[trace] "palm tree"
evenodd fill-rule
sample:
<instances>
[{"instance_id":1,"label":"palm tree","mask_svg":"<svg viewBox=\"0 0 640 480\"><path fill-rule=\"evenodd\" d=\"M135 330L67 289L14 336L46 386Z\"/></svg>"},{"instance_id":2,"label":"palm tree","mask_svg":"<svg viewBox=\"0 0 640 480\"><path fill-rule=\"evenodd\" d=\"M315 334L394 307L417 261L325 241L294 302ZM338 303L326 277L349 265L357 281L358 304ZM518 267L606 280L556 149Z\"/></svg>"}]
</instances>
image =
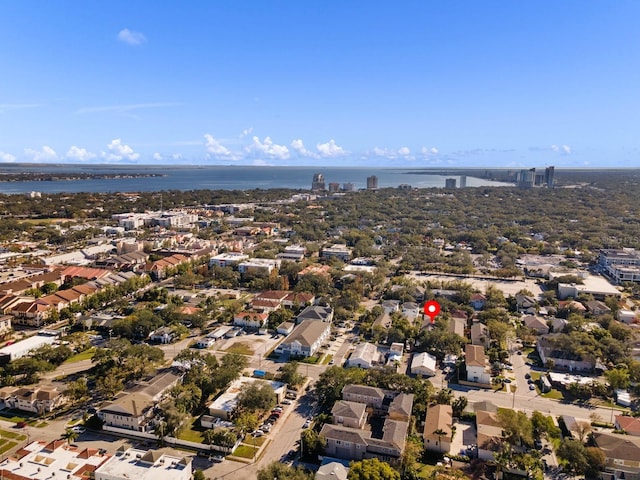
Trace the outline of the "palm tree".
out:
<instances>
[{"instance_id":1,"label":"palm tree","mask_svg":"<svg viewBox=\"0 0 640 480\"><path fill-rule=\"evenodd\" d=\"M443 451L441 439L442 437L447 435L447 432L442 429L443 428L439 428L433 432L433 434L438 436L439 441L438 442L440 449L441 454Z\"/></svg>"},{"instance_id":2,"label":"palm tree","mask_svg":"<svg viewBox=\"0 0 640 480\"><path fill-rule=\"evenodd\" d=\"M163 420L159 422L158 423L154 429L154 434L158 437L159 445L162 446L164 445L164 437L166 436L167 432L167 426L166 422Z\"/></svg>"},{"instance_id":3,"label":"palm tree","mask_svg":"<svg viewBox=\"0 0 640 480\"><path fill-rule=\"evenodd\" d=\"M80 434L72 429L68 428L62 436L62 438L66 440L69 445L75 441L78 437L79 435Z\"/></svg>"}]
</instances>

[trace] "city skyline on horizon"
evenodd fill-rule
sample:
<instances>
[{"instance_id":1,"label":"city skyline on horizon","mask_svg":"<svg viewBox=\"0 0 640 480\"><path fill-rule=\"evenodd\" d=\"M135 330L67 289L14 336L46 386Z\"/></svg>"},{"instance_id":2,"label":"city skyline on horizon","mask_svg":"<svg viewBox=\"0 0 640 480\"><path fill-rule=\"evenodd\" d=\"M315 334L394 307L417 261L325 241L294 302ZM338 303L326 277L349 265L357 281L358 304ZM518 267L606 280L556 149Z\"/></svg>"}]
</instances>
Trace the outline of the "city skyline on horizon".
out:
<instances>
[{"instance_id":1,"label":"city skyline on horizon","mask_svg":"<svg viewBox=\"0 0 640 480\"><path fill-rule=\"evenodd\" d=\"M583 1L500 4L465 2L442 4L408 1L398 5L374 0L366 10L356 5L314 2L302 4L288 0L267 4L251 0L243 5L196 1L185 5L130 4L122 0L107 5L84 6L65 0L57 4L28 2L0 3L0 48L6 73L0 91L0 163L48 163L136 165L258 165L331 167L474 168L629 168L640 166L640 146L636 135L639 69L634 48L640 36L633 22L640 12L640 4L625 0L611 4Z\"/></svg>"}]
</instances>

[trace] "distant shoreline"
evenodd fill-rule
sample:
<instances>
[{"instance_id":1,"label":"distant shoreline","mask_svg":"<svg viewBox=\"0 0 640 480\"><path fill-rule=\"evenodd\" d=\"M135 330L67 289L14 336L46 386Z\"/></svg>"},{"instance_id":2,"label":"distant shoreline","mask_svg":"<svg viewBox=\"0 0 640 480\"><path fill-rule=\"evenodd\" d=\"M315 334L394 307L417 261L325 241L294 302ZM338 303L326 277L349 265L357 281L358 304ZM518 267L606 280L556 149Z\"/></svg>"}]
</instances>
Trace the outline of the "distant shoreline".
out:
<instances>
[{"instance_id":1,"label":"distant shoreline","mask_svg":"<svg viewBox=\"0 0 640 480\"><path fill-rule=\"evenodd\" d=\"M103 174L83 173L57 173L59 174L23 172L25 173L0 173L0 182L17 182L32 181L43 182L66 181L94 180L107 179L127 179L138 178L161 177L167 176L166 174L146 173L129 173L125 174L119 173L107 173Z\"/></svg>"}]
</instances>

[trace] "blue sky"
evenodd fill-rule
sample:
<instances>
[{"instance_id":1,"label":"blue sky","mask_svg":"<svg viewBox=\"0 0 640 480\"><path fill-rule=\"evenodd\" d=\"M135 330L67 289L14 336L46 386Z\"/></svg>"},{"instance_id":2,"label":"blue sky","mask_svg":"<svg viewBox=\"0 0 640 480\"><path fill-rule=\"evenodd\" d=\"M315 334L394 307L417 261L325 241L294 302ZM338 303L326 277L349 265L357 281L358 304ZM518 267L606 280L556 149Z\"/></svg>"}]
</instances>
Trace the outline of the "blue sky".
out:
<instances>
[{"instance_id":1,"label":"blue sky","mask_svg":"<svg viewBox=\"0 0 640 480\"><path fill-rule=\"evenodd\" d=\"M184 2L118 1L105 2L5 0L0 3L0 162L48 162L410 166L417 167L640 166L640 28L640 1L399 1L192 1Z\"/></svg>"}]
</instances>

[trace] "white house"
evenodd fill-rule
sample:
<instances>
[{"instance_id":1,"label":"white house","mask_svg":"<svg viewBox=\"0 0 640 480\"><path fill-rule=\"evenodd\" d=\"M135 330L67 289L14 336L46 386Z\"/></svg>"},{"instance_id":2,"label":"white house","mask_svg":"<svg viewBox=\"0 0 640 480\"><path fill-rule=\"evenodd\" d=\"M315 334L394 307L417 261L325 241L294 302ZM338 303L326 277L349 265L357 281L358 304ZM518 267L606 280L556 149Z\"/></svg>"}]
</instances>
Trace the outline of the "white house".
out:
<instances>
[{"instance_id":1,"label":"white house","mask_svg":"<svg viewBox=\"0 0 640 480\"><path fill-rule=\"evenodd\" d=\"M638 319L638 313L634 311L622 309L618 311L618 320L621 322L628 324L635 323Z\"/></svg>"},{"instance_id":2,"label":"white house","mask_svg":"<svg viewBox=\"0 0 640 480\"><path fill-rule=\"evenodd\" d=\"M262 272L271 273L275 269L280 267L281 263L281 259L272 259L255 258L248 260L244 261L238 264L238 272L243 273Z\"/></svg>"},{"instance_id":3,"label":"white house","mask_svg":"<svg viewBox=\"0 0 640 480\"><path fill-rule=\"evenodd\" d=\"M487 360L484 351L484 347L477 345L471 345L467 344L465 348L465 360L467 375L467 381L482 384L490 384L491 378L490 372L487 365Z\"/></svg>"},{"instance_id":4,"label":"white house","mask_svg":"<svg viewBox=\"0 0 640 480\"><path fill-rule=\"evenodd\" d=\"M264 313L250 312L242 311L234 316L234 325L242 327L245 327L257 329L262 328L266 325L268 318L268 314Z\"/></svg>"},{"instance_id":5,"label":"white house","mask_svg":"<svg viewBox=\"0 0 640 480\"><path fill-rule=\"evenodd\" d=\"M315 354L320 347L330 335L331 329L331 323L323 322L312 320L305 320L295 327L293 331L281 344L277 350L291 355L304 356L311 356Z\"/></svg>"},{"instance_id":6,"label":"white house","mask_svg":"<svg viewBox=\"0 0 640 480\"><path fill-rule=\"evenodd\" d=\"M436 367L436 358L433 356L425 352L417 354L414 354L413 357L410 370L412 375L421 375L424 377L430 377L435 375L437 370Z\"/></svg>"},{"instance_id":7,"label":"white house","mask_svg":"<svg viewBox=\"0 0 640 480\"><path fill-rule=\"evenodd\" d=\"M360 343L346 362L346 366L351 367L357 367L367 369L375 365L379 362L380 356L377 347L370 343Z\"/></svg>"},{"instance_id":8,"label":"white house","mask_svg":"<svg viewBox=\"0 0 640 480\"><path fill-rule=\"evenodd\" d=\"M225 252L227 253L222 253L211 258L209 264L211 266L216 266L221 267L232 266L237 264L249 258L248 255L237 252Z\"/></svg>"},{"instance_id":9,"label":"white house","mask_svg":"<svg viewBox=\"0 0 640 480\"><path fill-rule=\"evenodd\" d=\"M415 320L420 314L420 309L417 303L413 302L406 302L402 304L402 313L405 317L411 321Z\"/></svg>"}]
</instances>

